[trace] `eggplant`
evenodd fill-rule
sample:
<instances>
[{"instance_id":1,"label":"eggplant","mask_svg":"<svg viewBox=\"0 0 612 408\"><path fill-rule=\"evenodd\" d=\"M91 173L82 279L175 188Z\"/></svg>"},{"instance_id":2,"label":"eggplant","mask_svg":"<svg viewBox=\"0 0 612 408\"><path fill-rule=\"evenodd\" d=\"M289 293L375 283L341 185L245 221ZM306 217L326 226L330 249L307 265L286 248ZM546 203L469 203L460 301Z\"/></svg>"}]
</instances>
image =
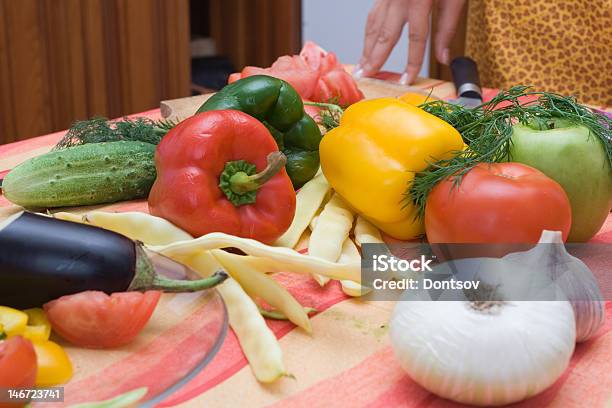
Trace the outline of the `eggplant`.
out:
<instances>
[{"instance_id":1,"label":"eggplant","mask_svg":"<svg viewBox=\"0 0 612 408\"><path fill-rule=\"evenodd\" d=\"M161 290L167 292L191 292L207 289L224 281L228 277L224 271L219 271L207 278L196 280L174 280L158 276L141 243L133 241L123 235L90 225L71 222L23 211L0 223L0 305L22 309L41 306L45 303L63 296L90 290L102 291L108 294L129 291Z\"/></svg>"}]
</instances>

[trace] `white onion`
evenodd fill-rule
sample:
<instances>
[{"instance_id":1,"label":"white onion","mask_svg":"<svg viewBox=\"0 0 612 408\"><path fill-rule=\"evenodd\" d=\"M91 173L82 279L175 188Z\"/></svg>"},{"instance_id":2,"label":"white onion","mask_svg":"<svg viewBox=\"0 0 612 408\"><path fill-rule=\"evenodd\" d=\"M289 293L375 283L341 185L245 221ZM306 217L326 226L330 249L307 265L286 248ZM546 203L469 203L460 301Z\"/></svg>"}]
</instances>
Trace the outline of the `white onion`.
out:
<instances>
[{"instance_id":1,"label":"white onion","mask_svg":"<svg viewBox=\"0 0 612 408\"><path fill-rule=\"evenodd\" d=\"M513 403L538 394L555 382L567 367L575 345L575 323L571 305L566 301L524 301L482 302L458 301L398 301L391 321L390 332L393 348L400 364L413 380L434 394L458 402L477 405L500 405Z\"/></svg>"}]
</instances>

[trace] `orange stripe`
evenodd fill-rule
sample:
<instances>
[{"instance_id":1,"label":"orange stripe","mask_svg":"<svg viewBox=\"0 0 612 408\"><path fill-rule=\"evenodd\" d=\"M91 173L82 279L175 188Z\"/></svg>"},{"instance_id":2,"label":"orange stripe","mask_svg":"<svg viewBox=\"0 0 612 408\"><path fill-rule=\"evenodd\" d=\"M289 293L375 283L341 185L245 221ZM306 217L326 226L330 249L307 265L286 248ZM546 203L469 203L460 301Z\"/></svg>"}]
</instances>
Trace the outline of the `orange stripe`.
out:
<instances>
[{"instance_id":1,"label":"orange stripe","mask_svg":"<svg viewBox=\"0 0 612 408\"><path fill-rule=\"evenodd\" d=\"M430 393L411 380L399 366L394 357L390 346L372 355L356 366L335 377L325 379L310 388L277 403L272 407L301 407L322 406L331 407L335 406L342 407L346 406L357 407L399 406L404 407L460 407L464 406L438 397ZM578 345L567 370L559 380L543 393L516 406L524 408L541 407L550 404L555 398L572 372L586 354L596 352L597 339L605 335L612 330L612 302L606 302L606 308L608 317L605 324L596 337L585 344ZM599 369L609 371L612 367L612 361L605 361L606 366Z\"/></svg>"},{"instance_id":2,"label":"orange stripe","mask_svg":"<svg viewBox=\"0 0 612 408\"><path fill-rule=\"evenodd\" d=\"M246 359L234 334L230 331L216 359L191 381L161 404L160 407L174 406L187 401L201 394L232 376L247 365ZM322 288L310 276L281 273L275 276L301 304L313 307L321 312L348 298L341 290L339 282L334 281ZM267 320L268 325L279 340L294 329L295 325L286 321ZM292 276L289 281L288 276Z\"/></svg>"},{"instance_id":3,"label":"orange stripe","mask_svg":"<svg viewBox=\"0 0 612 408\"><path fill-rule=\"evenodd\" d=\"M187 374L190 369L196 365L202 355L202 350L211 346L214 340L208 333L212 331L218 331L220 322L212 322L207 317L209 306L207 301L188 317L178 323L171 329L159 334L154 340L135 352L126 354L126 358L115 363L84 379L68 383L65 387L65 404L87 401L103 400L141 386L148 386L151 394L157 394L165 389Z\"/></svg>"},{"instance_id":4,"label":"orange stripe","mask_svg":"<svg viewBox=\"0 0 612 408\"><path fill-rule=\"evenodd\" d=\"M392 349L388 346L373 354L356 366L332 378L323 379L318 383L301 392L272 405L273 408L290 407L294 408L303 407L307 408L314 407L344 407L348 406L356 408L361 407L374 406L377 401L387 390L395 388L397 383L405 383L407 377L395 360ZM401 398L402 406L412 406L406 404L415 399L419 400L427 396L427 391L408 382L406 388L402 388L406 394ZM377 406L396 406L391 403Z\"/></svg>"}]
</instances>

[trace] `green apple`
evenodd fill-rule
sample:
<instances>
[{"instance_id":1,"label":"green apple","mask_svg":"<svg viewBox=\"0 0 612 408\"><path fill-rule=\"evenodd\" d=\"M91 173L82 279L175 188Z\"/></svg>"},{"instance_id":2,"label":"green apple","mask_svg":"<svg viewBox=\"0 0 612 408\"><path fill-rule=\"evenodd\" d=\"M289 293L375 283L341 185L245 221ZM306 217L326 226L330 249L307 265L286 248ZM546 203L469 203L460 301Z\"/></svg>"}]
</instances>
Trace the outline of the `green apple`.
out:
<instances>
[{"instance_id":1,"label":"green apple","mask_svg":"<svg viewBox=\"0 0 612 408\"><path fill-rule=\"evenodd\" d=\"M552 129L539 130L535 127L518 124L513 127L510 151L510 161L522 163L537 168L562 186L567 194L572 208L572 224L568 239L572 242L585 242L592 238L601 228L612 208L612 170L602 143L596 136L590 134L586 127L573 125L558 119Z\"/></svg>"}]
</instances>

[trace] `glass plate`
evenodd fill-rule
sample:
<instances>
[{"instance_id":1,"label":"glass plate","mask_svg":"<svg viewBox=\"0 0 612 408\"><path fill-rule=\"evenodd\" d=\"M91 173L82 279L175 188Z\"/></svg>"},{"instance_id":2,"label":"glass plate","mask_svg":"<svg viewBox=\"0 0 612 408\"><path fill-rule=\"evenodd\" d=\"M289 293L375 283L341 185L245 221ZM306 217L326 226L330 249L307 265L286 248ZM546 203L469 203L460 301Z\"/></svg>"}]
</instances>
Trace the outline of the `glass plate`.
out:
<instances>
[{"instance_id":1,"label":"glass plate","mask_svg":"<svg viewBox=\"0 0 612 408\"><path fill-rule=\"evenodd\" d=\"M148 392L140 406L151 407L169 396L198 374L214 357L222 344L228 329L228 317L224 303L216 290L208 290L203 292L179 294L164 294L146 327L132 343L120 348L105 350L95 350L75 347L57 337L52 338L66 348L74 367L74 375L70 382L64 385L64 404L39 403L34 406L43 407L67 406L83 402L102 401L141 387L148 387ZM192 278L190 271L174 267L171 260L156 259L156 266L165 262L170 267L166 270L158 270L162 275L178 279Z\"/></svg>"}]
</instances>

